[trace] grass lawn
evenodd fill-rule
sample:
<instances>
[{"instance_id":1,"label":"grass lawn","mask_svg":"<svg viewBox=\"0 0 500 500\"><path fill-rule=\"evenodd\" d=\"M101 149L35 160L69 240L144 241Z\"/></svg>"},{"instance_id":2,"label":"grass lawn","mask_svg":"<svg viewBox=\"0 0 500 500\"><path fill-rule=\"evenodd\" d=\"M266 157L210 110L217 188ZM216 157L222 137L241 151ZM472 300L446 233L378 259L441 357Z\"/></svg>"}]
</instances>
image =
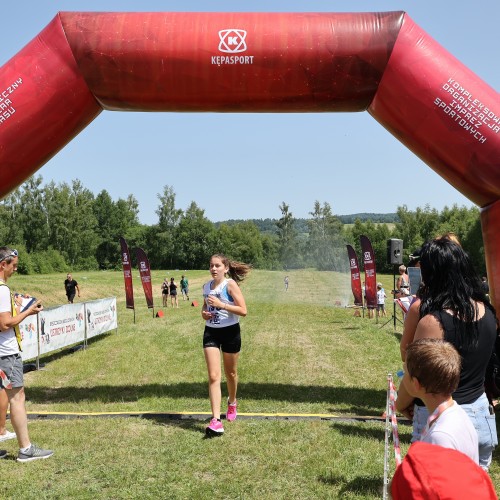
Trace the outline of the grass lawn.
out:
<instances>
[{"instance_id":1,"label":"grass lawn","mask_svg":"<svg viewBox=\"0 0 500 500\"><path fill-rule=\"evenodd\" d=\"M138 273L134 274L136 314L125 308L122 272L75 273L74 277L79 283L83 300L117 296L119 330L93 340L85 351L55 353L42 359L44 369L26 374L27 410L34 415L48 412L52 417L30 419L30 436L37 444L54 449L56 454L48 460L19 465L14 459L18 446L12 441L1 444L10 454L2 464L4 475L2 498L95 498L250 499L329 498L358 499L381 498L384 468L384 422L377 420L385 409L387 376L401 367L399 352L400 323L394 333L393 321L379 320L353 317L353 310L342 306L351 297L348 277L331 273L307 270L288 272L291 287L284 293L283 272L253 271L242 287L250 314L241 320L243 345L240 359L239 410L241 418L226 426L222 438L204 439L204 417L173 419L165 416L177 412L200 414L209 412L206 371L201 344L203 325L200 309L180 300L178 309L162 308L160 285L165 276L180 279L181 271L153 272L156 310L162 309L166 316L157 319L147 308ZM63 274L25 277L15 275L9 283L13 289L29 292L42 299L47 307L64 303ZM201 286L209 277L208 271L189 271L190 299L201 301ZM53 417L54 413L124 412L114 418L99 416ZM325 414L341 418L275 418L277 414ZM490 472L496 487L500 487L500 455L496 455ZM410 427L401 423L399 429L403 453L409 445ZM393 276L379 276L387 291L392 290ZM394 456L391 452L391 472L394 468ZM267 416L245 416L257 413Z\"/></svg>"}]
</instances>

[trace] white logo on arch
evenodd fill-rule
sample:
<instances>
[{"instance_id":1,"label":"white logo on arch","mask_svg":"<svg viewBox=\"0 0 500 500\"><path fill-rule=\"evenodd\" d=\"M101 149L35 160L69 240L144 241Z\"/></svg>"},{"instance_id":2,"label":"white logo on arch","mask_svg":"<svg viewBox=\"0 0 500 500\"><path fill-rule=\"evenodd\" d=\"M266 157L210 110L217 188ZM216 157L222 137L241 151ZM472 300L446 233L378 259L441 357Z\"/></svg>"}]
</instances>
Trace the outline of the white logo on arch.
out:
<instances>
[{"instance_id":1,"label":"white logo on arch","mask_svg":"<svg viewBox=\"0 0 500 500\"><path fill-rule=\"evenodd\" d=\"M220 42L218 47L219 51L226 53L238 53L243 52L247 50L246 40L247 33L245 30L237 29L228 29L219 31Z\"/></svg>"}]
</instances>

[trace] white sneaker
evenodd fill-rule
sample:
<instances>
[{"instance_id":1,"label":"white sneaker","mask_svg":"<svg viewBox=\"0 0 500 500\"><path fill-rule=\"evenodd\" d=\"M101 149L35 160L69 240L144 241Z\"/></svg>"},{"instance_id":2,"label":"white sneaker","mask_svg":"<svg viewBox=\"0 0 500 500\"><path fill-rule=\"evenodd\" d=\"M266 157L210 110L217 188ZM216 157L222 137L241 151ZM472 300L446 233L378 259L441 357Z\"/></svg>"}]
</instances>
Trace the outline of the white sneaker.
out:
<instances>
[{"instance_id":1,"label":"white sneaker","mask_svg":"<svg viewBox=\"0 0 500 500\"><path fill-rule=\"evenodd\" d=\"M5 441L16 438L16 434L7 430L6 430L5 434L0 434L0 442L4 442Z\"/></svg>"}]
</instances>

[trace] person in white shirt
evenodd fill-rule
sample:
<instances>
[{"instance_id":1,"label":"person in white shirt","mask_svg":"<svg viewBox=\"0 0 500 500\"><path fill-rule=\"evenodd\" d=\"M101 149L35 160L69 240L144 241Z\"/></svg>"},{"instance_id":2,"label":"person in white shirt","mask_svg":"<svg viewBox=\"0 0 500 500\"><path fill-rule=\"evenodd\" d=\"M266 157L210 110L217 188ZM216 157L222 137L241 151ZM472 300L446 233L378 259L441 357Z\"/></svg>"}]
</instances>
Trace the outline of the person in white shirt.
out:
<instances>
[{"instance_id":1,"label":"person in white shirt","mask_svg":"<svg viewBox=\"0 0 500 500\"><path fill-rule=\"evenodd\" d=\"M10 407L10 419L18 440L19 450L17 461L24 462L51 457L54 451L42 449L30 441L28 432L23 373L23 361L21 355L22 341L18 325L27 317L40 312L44 309L40 300L35 300L22 311L19 311L7 282L17 269L18 263L18 251L5 247L0 247L0 369L1 373L0 384L6 391Z\"/></svg>"},{"instance_id":2,"label":"person in white shirt","mask_svg":"<svg viewBox=\"0 0 500 500\"><path fill-rule=\"evenodd\" d=\"M478 435L468 415L452 398L452 394L456 389L460 380L461 364L461 359L459 354L452 344L441 339L424 338L413 342L407 347L405 373L402 382L409 394L422 400L429 411L429 417L420 439L421 441L457 450L470 457L475 463L479 465L479 456Z\"/></svg>"},{"instance_id":3,"label":"person in white shirt","mask_svg":"<svg viewBox=\"0 0 500 500\"><path fill-rule=\"evenodd\" d=\"M387 314L385 308L385 302L386 294L384 289L381 283L377 283L377 317L384 316L384 318Z\"/></svg>"}]
</instances>

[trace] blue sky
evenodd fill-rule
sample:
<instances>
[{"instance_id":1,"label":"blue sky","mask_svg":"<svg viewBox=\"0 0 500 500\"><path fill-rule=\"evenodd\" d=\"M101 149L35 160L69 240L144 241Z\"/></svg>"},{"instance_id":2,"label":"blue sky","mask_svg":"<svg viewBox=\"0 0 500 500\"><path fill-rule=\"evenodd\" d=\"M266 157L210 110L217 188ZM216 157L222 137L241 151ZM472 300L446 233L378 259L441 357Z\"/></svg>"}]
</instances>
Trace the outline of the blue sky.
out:
<instances>
[{"instance_id":1,"label":"blue sky","mask_svg":"<svg viewBox=\"0 0 500 500\"><path fill-rule=\"evenodd\" d=\"M186 209L192 200L205 210L205 214L212 222L229 219L280 218L280 203L286 201L295 217L307 217L316 200L329 203L336 214L348 214L360 212L392 212L405 203L412 210L427 204L439 210L454 204L469 206L474 205L442 179L366 113L282 114L150 113L105 112L37 172L45 181L68 182L76 178L96 194L105 188L115 200L133 193L139 202L141 223L156 223L157 196L166 184L174 187L177 208ZM465 5L449 0L435 2L399 1L326 1L318 0L288 1L260 0L232 2L219 1L77 0L28 1L9 2L4 6L0 48L0 61L2 65L38 34L59 11L206 11L367 12L403 10L422 28L495 90L500 90L498 23L500 19L500 1L488 0ZM223 196L215 189L222 183L228 186ZM136 171L149 169L149 176L138 177Z\"/></svg>"}]
</instances>

